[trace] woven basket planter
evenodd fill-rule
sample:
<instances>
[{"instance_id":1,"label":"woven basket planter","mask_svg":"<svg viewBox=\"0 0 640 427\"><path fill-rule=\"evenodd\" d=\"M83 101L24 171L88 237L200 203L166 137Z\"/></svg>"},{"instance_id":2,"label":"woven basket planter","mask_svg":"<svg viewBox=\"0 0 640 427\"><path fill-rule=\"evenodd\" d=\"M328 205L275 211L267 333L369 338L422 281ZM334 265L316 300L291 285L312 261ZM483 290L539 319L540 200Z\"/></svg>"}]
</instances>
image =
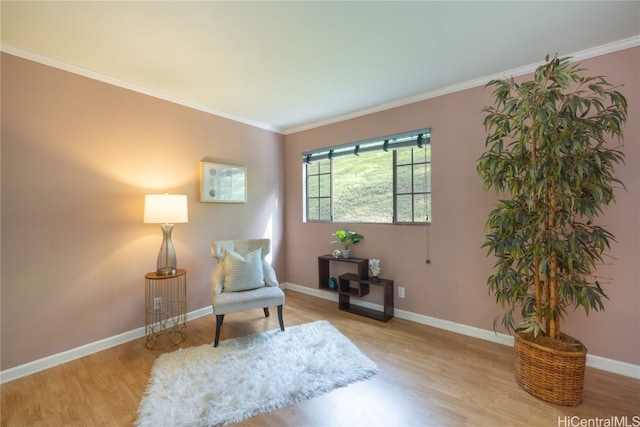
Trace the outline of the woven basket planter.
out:
<instances>
[{"instance_id":1,"label":"woven basket planter","mask_svg":"<svg viewBox=\"0 0 640 427\"><path fill-rule=\"evenodd\" d=\"M582 402L587 349L578 341L564 334L563 340L577 343L577 351L561 351L542 346L528 340L515 333L515 374L517 383L527 392L540 399L557 405L568 406L577 406Z\"/></svg>"}]
</instances>

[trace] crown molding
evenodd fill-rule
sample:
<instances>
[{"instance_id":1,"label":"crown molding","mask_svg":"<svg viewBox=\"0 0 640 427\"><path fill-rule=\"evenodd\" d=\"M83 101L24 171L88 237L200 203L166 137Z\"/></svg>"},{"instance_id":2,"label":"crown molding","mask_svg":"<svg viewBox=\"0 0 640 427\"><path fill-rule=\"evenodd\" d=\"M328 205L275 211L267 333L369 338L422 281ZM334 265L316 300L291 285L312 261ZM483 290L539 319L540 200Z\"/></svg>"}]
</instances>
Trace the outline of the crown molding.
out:
<instances>
[{"instance_id":1,"label":"crown molding","mask_svg":"<svg viewBox=\"0 0 640 427\"><path fill-rule=\"evenodd\" d=\"M431 91L409 97L400 99L369 108L315 122L284 130L284 135L288 135L332 124L339 122L364 116L404 106L422 101L476 87L483 86L490 81L496 79L501 79L507 76L519 76L534 72L537 67L544 62L538 62L491 75L482 77L459 83ZM579 61L638 46L640 45L640 35L566 55L561 55L571 57L573 62Z\"/></svg>"},{"instance_id":2,"label":"crown molding","mask_svg":"<svg viewBox=\"0 0 640 427\"><path fill-rule=\"evenodd\" d=\"M283 130L267 124L253 121L218 111L190 101L131 83L61 61L42 55L15 47L4 43L0 45L0 51L38 63L75 74L146 95L224 118L244 124L277 133L282 134Z\"/></svg>"},{"instance_id":3,"label":"crown molding","mask_svg":"<svg viewBox=\"0 0 640 427\"><path fill-rule=\"evenodd\" d=\"M288 135L392 109L472 88L483 86L491 80L504 78L506 76L518 76L533 72L542 62L527 65L491 75L482 77L459 83L431 91L381 104L368 108L291 128L283 129L266 124L235 116L206 107L171 95L156 91L73 65L3 43L0 47L0 51L22 58L116 86L224 118L244 124L284 135ZM640 45L640 34L629 38L565 55L571 57L574 62L611 53Z\"/></svg>"}]
</instances>

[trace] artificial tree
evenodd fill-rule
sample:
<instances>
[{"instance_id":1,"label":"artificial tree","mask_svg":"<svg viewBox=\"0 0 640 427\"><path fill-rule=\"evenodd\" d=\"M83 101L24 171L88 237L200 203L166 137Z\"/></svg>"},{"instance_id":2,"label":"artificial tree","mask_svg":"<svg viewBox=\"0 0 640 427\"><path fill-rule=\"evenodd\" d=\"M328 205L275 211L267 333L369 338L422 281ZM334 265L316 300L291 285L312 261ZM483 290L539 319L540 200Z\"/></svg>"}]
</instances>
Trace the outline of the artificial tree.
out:
<instances>
[{"instance_id":1,"label":"artificial tree","mask_svg":"<svg viewBox=\"0 0 640 427\"><path fill-rule=\"evenodd\" d=\"M502 323L509 332L527 333L535 338L543 337L552 344L562 341L561 323L569 307L582 307L587 313L604 309L603 299L607 297L595 272L614 236L595 221L609 203L614 202L614 187L625 187L614 173L614 167L624 161L624 155L614 144L622 142L624 124L627 117L627 103L625 97L602 76L584 77L578 65L570 63L569 58L546 57L544 64L537 68L532 80L519 83L513 78L491 81L486 85L493 88L494 105L485 107L486 151L478 160L477 169L486 189L494 188L500 199L488 215L483 246L496 257L495 270L486 283L500 305L508 308L502 317Z\"/></svg>"}]
</instances>

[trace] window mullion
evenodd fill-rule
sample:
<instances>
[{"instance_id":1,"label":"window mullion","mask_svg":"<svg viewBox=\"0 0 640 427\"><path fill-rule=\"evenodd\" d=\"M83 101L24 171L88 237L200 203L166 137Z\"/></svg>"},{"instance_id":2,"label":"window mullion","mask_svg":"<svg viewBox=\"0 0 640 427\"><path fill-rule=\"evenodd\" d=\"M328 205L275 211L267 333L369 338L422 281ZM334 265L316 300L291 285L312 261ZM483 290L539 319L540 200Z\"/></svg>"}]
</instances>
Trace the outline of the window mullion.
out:
<instances>
[{"instance_id":1,"label":"window mullion","mask_svg":"<svg viewBox=\"0 0 640 427\"><path fill-rule=\"evenodd\" d=\"M392 189L393 193L392 202L393 200L392 221L395 224L398 220L398 210L397 212L398 204L398 189L397 184L398 186L397 165L397 151L393 149L393 161L392 159L393 175L392 173L393 178Z\"/></svg>"},{"instance_id":2,"label":"window mullion","mask_svg":"<svg viewBox=\"0 0 640 427\"><path fill-rule=\"evenodd\" d=\"M415 202L415 188L416 190L415 183L415 154L413 149L411 149L411 221L415 223L415 213L416 209Z\"/></svg>"},{"instance_id":3,"label":"window mullion","mask_svg":"<svg viewBox=\"0 0 640 427\"><path fill-rule=\"evenodd\" d=\"M330 186L329 190L330 194L330 203L329 201L330 208L329 217L331 222L333 222L334 218L334 176L333 163L333 159L329 159L329 166Z\"/></svg>"}]
</instances>

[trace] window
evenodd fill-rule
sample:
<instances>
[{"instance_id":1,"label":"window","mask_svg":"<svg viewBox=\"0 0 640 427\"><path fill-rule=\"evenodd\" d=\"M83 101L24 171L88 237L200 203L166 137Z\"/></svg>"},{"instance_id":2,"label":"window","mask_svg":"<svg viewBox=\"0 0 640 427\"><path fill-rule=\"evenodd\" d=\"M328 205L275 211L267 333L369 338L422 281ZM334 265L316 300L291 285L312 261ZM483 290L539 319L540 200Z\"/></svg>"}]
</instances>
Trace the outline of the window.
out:
<instances>
[{"instance_id":1,"label":"window","mask_svg":"<svg viewBox=\"0 0 640 427\"><path fill-rule=\"evenodd\" d=\"M423 129L418 131L306 152L303 153L305 185L305 220L309 222L320 221L384 223L429 223L431 216L431 160L430 129Z\"/></svg>"},{"instance_id":2,"label":"window","mask_svg":"<svg viewBox=\"0 0 640 427\"><path fill-rule=\"evenodd\" d=\"M394 151L394 180L395 186L394 193L395 201L394 206L396 210L395 214L396 222L410 223L415 222L428 222L431 215L431 147L429 143L420 149L400 150Z\"/></svg>"},{"instance_id":3,"label":"window","mask_svg":"<svg viewBox=\"0 0 640 427\"><path fill-rule=\"evenodd\" d=\"M311 221L331 220L332 184L331 159L325 159L306 164L306 183L307 205L307 219Z\"/></svg>"}]
</instances>

